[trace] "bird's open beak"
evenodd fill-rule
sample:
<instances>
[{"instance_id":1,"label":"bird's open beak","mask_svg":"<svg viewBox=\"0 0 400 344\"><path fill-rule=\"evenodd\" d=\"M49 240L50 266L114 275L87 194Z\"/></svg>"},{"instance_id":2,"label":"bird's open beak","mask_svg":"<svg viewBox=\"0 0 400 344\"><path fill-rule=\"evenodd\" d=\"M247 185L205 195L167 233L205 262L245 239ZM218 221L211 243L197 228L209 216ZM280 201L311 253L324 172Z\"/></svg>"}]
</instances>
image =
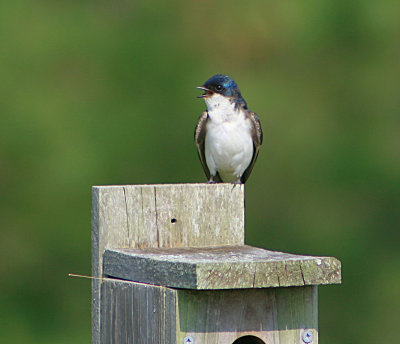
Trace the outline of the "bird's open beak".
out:
<instances>
[{"instance_id":1,"label":"bird's open beak","mask_svg":"<svg viewBox=\"0 0 400 344\"><path fill-rule=\"evenodd\" d=\"M197 87L197 89L203 90L205 93L197 97L198 98L206 98L212 95L213 93L212 91L202 86L198 86L200 87Z\"/></svg>"}]
</instances>

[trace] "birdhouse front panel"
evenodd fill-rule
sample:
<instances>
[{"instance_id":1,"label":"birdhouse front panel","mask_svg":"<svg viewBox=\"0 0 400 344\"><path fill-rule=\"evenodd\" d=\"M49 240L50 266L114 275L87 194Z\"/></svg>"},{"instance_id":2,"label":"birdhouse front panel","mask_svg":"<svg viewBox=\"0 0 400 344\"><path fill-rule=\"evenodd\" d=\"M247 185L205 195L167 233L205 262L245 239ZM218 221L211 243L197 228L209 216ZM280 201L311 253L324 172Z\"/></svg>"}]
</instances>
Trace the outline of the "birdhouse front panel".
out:
<instances>
[{"instance_id":1,"label":"birdhouse front panel","mask_svg":"<svg viewBox=\"0 0 400 344\"><path fill-rule=\"evenodd\" d=\"M101 320L100 324L102 343L165 344L186 343L199 344L236 344L253 343L280 344L305 343L304 338L310 343L318 343L317 296L317 286L299 287L225 290L190 290L169 288L147 284L109 279L103 281L101 291L103 302L108 306L102 308Z\"/></svg>"}]
</instances>

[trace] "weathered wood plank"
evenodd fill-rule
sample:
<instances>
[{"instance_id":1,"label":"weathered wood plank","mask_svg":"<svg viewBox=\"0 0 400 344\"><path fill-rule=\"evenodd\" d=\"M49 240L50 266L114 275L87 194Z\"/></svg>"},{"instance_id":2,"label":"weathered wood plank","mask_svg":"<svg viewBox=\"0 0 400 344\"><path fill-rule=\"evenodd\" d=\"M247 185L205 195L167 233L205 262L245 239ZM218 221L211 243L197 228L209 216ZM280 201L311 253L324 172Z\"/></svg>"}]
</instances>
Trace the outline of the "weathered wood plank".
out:
<instances>
[{"instance_id":1,"label":"weathered wood plank","mask_svg":"<svg viewBox=\"0 0 400 344\"><path fill-rule=\"evenodd\" d=\"M201 290L212 289L262 288L329 284L340 283L341 279L341 266L339 261L332 257L324 257L304 256L271 251L244 245L230 246L199 248L129 249L114 249L106 250L104 257L104 273L109 276L135 281L178 288L197 289Z\"/></svg>"},{"instance_id":2,"label":"weathered wood plank","mask_svg":"<svg viewBox=\"0 0 400 344\"><path fill-rule=\"evenodd\" d=\"M241 336L252 335L269 344L303 343L301 337L305 330L311 330L314 336L313 344L318 344L317 299L317 287L313 286L303 287L274 288L243 290L194 291L186 290L179 290L177 297L178 306L177 321L177 343L182 343L184 337L189 335L193 338L195 343L205 343L209 344L224 343L232 343Z\"/></svg>"},{"instance_id":3,"label":"weathered wood plank","mask_svg":"<svg viewBox=\"0 0 400 344\"><path fill-rule=\"evenodd\" d=\"M133 344L176 344L176 291L172 289L155 286L124 281L113 280L105 280L101 286L101 291L102 303L106 306L101 309L101 334L102 344L132 343Z\"/></svg>"},{"instance_id":4,"label":"weathered wood plank","mask_svg":"<svg viewBox=\"0 0 400 344\"><path fill-rule=\"evenodd\" d=\"M116 198L107 204L102 204L104 210L117 216L117 222L108 224L115 226L117 231L122 231L126 241L126 247L142 248L161 247L213 246L227 244L244 244L244 185L233 188L231 184L175 184L173 185L134 185L93 187L101 194L108 194L111 187Z\"/></svg>"},{"instance_id":5,"label":"weathered wood plank","mask_svg":"<svg viewBox=\"0 0 400 344\"><path fill-rule=\"evenodd\" d=\"M103 256L104 250L108 247L128 247L129 239L126 215L126 208L123 188L119 187L110 187L103 189L94 187L92 193L92 275L95 277L102 277ZM100 305L101 281L95 278L92 282L92 342L98 344L101 342L100 319Z\"/></svg>"}]
</instances>

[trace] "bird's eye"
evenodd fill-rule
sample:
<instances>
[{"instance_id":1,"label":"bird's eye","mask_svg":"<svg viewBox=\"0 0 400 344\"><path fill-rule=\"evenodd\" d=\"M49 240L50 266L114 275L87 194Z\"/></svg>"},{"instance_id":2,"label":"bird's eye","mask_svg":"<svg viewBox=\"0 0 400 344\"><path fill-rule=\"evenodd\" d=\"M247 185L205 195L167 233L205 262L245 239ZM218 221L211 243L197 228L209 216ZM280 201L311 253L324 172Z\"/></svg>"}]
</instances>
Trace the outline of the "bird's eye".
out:
<instances>
[{"instance_id":1,"label":"bird's eye","mask_svg":"<svg viewBox=\"0 0 400 344\"><path fill-rule=\"evenodd\" d=\"M217 85L216 88L217 91L221 91L223 88L223 86L221 85Z\"/></svg>"}]
</instances>

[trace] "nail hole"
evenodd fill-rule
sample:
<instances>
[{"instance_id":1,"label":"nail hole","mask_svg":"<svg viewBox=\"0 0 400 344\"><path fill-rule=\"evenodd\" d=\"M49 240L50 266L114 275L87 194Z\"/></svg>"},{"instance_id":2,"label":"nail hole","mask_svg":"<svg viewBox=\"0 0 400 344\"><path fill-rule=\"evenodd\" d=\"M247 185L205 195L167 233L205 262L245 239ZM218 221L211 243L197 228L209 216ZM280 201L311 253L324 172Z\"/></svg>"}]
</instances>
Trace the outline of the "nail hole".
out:
<instances>
[{"instance_id":1,"label":"nail hole","mask_svg":"<svg viewBox=\"0 0 400 344\"><path fill-rule=\"evenodd\" d=\"M171 219L171 223L176 223L177 221L177 219L173 218Z\"/></svg>"}]
</instances>

